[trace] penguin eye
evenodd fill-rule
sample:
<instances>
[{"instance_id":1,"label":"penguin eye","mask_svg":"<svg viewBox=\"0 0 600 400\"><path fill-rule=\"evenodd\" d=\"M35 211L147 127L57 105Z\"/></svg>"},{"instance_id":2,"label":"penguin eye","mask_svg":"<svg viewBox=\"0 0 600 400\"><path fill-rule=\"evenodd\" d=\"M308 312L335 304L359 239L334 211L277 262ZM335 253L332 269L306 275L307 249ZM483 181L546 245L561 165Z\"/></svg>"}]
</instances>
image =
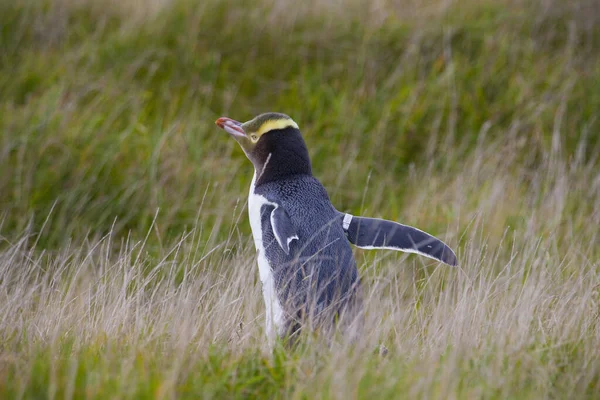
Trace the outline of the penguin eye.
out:
<instances>
[{"instance_id":1,"label":"penguin eye","mask_svg":"<svg viewBox=\"0 0 600 400\"><path fill-rule=\"evenodd\" d=\"M256 142L258 140L258 136L255 134L251 134L250 136L252 141Z\"/></svg>"}]
</instances>

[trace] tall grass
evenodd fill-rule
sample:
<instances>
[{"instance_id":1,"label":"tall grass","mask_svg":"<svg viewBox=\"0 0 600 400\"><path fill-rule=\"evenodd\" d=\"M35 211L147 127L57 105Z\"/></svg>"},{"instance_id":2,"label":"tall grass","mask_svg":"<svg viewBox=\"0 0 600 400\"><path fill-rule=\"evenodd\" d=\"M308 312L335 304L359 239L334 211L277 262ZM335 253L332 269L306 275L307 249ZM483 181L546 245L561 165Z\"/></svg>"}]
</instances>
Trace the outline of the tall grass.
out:
<instances>
[{"instance_id":1,"label":"tall grass","mask_svg":"<svg viewBox=\"0 0 600 400\"><path fill-rule=\"evenodd\" d=\"M600 390L600 236L600 179L597 111L600 107L600 70L596 2L329 2L232 2L154 1L148 8L133 1L0 2L0 334L0 398L201 398L246 397L307 398L595 398ZM263 330L264 309L244 202L252 168L236 145L212 125L217 115L244 119L266 110L290 113L303 130L317 174L339 210L396 220L428 230L457 250L460 266L453 269L416 256L390 252L356 252L367 301L364 336L357 343L327 346L311 341L293 350L267 348ZM377 353L380 343L390 350L385 358Z\"/></svg>"},{"instance_id":2,"label":"tall grass","mask_svg":"<svg viewBox=\"0 0 600 400\"><path fill-rule=\"evenodd\" d=\"M427 185L412 184L406 213L427 208L449 207L457 217L447 236L451 243L459 243L460 268L451 268L411 256L379 251L374 257L358 256L368 301L364 337L353 346L306 346L291 352L279 348L271 357L263 333L264 312L251 243L232 232L229 239L207 248L196 240L199 230L219 228L197 225L157 257L146 252L143 241L124 240L116 254L112 235L81 245L67 245L55 253L43 253L26 234L0 253L1 330L3 335L3 378L0 390L5 396L154 397L268 396L330 398L403 396L436 398L463 397L535 398L560 396L595 397L600 376L598 309L600 290L598 232L600 213L600 172L588 164L566 164L548 156L536 172L514 167L502 144L496 143L476 151L461 163L460 173L442 174L423 171L415 172L414 181L427 181ZM523 229L500 228L509 218L522 220ZM390 350L387 357L381 359L375 350L381 342ZM381 183L374 183L365 196L385 189ZM586 203L574 208L585 197Z\"/></svg>"}]
</instances>

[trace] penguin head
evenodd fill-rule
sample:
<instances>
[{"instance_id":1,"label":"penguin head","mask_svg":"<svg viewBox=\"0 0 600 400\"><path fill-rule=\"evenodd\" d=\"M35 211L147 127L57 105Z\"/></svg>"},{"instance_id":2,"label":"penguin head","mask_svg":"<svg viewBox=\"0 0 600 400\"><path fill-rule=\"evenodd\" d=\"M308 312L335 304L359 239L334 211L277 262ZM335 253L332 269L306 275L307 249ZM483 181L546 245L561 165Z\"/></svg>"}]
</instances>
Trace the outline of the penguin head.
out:
<instances>
[{"instance_id":1,"label":"penguin head","mask_svg":"<svg viewBox=\"0 0 600 400\"><path fill-rule=\"evenodd\" d=\"M257 184L276 180L299 174L312 174L310 161L307 149L297 124L289 116L279 113L270 112L261 114L244 123L225 117L217 119L215 123L233 137L239 144L254 166L257 174Z\"/></svg>"}]
</instances>

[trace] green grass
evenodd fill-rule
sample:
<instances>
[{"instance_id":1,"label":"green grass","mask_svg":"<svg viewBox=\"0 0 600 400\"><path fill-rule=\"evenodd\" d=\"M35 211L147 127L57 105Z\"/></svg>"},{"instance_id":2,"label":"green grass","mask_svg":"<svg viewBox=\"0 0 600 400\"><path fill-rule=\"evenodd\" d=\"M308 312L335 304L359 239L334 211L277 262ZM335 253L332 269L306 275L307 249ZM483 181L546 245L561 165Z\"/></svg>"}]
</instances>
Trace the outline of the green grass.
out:
<instances>
[{"instance_id":1,"label":"green grass","mask_svg":"<svg viewBox=\"0 0 600 400\"><path fill-rule=\"evenodd\" d=\"M215 185L228 185L205 199L204 222L218 221L223 198L231 208L243 195L252 175L242 153L212 125L220 114L244 120L266 110L281 110L293 116L304 130L316 170L340 208L359 212L363 187L369 174L395 187L408 173L411 163L422 163L462 143L472 150L483 126L491 137L502 138L511 130L528 150L532 163L551 147L553 131L560 131L560 147L572 154L585 134L599 129L595 115L600 106L600 72L596 31L588 32L575 25L568 39L554 37L557 23L566 24L560 16L531 23L531 15L523 5L512 10L503 5L460 6L420 22L391 17L381 22L361 22L363 14L346 11L344 19L324 14L294 17L259 4L251 13L242 0L231 4L175 2L153 16L133 18L129 13L93 3L89 6L3 3L2 63L0 115L3 153L0 168L10 172L0 177L0 199L9 229L20 233L31 221L37 231L54 205L53 229L42 239L50 245L59 245L66 235L76 240L91 229L102 234L112 229L120 235L145 233L159 207L158 227L172 236L193 222L204 193ZM406 198L400 192L385 204L397 216ZM597 134L586 135L586 156L597 154ZM344 170L343 183L336 172Z\"/></svg>"},{"instance_id":2,"label":"green grass","mask_svg":"<svg viewBox=\"0 0 600 400\"><path fill-rule=\"evenodd\" d=\"M600 152L600 22L597 1L389 2L267 1L157 1L143 7L132 1L93 0L0 2L0 322L0 398L221 398L225 397L310 398L593 398L600 389L599 287ZM263 307L244 203L253 169L235 142L213 125L219 115L246 120L265 110L289 113L301 127L313 161L313 169L339 210L401 221L436 234L458 251L460 268L452 269L412 256L388 252L356 252L368 299L365 338L354 346L325 347L312 339L295 351L266 349L263 337ZM375 349L383 342L391 352L380 359Z\"/></svg>"}]
</instances>

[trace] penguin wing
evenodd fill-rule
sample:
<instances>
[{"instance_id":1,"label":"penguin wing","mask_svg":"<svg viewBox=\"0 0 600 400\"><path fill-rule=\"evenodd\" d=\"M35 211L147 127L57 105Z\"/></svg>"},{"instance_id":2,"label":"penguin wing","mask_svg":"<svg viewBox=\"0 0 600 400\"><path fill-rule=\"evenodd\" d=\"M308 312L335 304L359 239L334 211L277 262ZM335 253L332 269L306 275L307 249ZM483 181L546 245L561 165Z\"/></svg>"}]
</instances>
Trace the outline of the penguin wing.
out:
<instances>
[{"instance_id":1,"label":"penguin wing","mask_svg":"<svg viewBox=\"0 0 600 400\"><path fill-rule=\"evenodd\" d=\"M271 225L276 239L278 243L285 253L287 255L289 255L290 249L290 243L294 240L298 240L299 238L288 214L280 205L277 205L271 213L270 218Z\"/></svg>"},{"instance_id":2,"label":"penguin wing","mask_svg":"<svg viewBox=\"0 0 600 400\"><path fill-rule=\"evenodd\" d=\"M416 228L391 221L381 219L351 216L350 214L343 214L343 227L349 241L353 244L360 248L367 249L388 249L417 254L440 261L452 266L457 266L457 258L454 252L442 241Z\"/></svg>"}]
</instances>

